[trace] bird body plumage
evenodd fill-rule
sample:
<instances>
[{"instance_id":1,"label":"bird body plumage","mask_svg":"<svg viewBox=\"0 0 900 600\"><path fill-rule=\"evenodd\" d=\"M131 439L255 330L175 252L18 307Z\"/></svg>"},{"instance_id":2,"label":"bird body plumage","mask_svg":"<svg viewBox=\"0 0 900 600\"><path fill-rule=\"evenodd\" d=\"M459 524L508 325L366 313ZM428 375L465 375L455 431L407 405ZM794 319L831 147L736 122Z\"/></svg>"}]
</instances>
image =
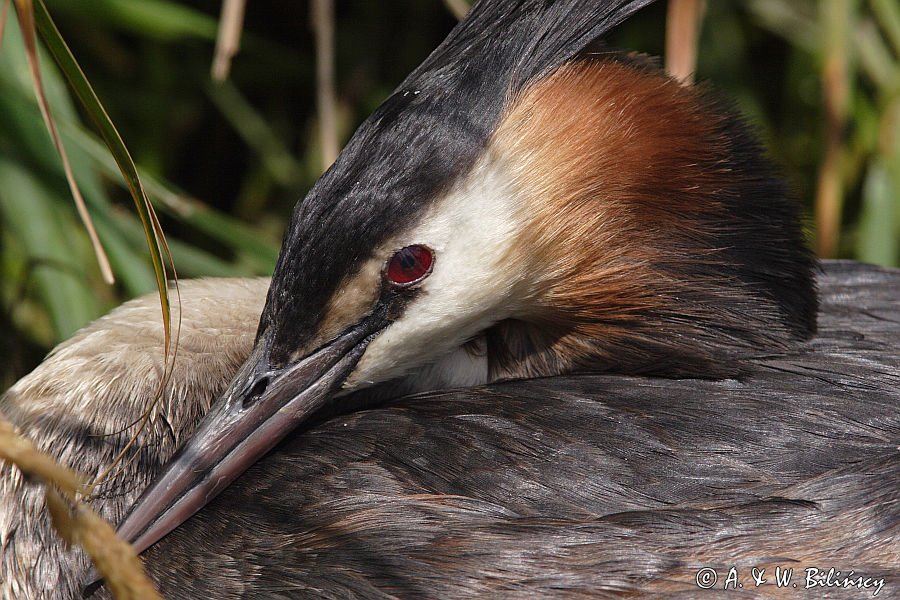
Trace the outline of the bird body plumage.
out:
<instances>
[{"instance_id":1,"label":"bird body plumage","mask_svg":"<svg viewBox=\"0 0 900 600\"><path fill-rule=\"evenodd\" d=\"M804 568L835 568L886 581L879 597L893 598L900 588L900 509L896 497L900 472L900 357L900 272L848 263L828 263L819 281L822 292L819 335L800 349L755 361L759 368L742 380L698 380L589 374L496 384L488 387L420 394L325 418L296 434L252 468L213 503L145 553L145 564L167 598L426 597L496 596L698 598L719 597L696 587L693 576L703 567L717 568L721 578L735 565L747 586L750 568L795 568L795 582L805 578ZM0 412L64 462L93 474L105 467L130 437L120 424L137 421L160 381L163 339L155 295L128 303L82 331L3 397ZM157 474L249 352L268 281L210 280L182 282L182 344L170 386L136 449L93 503L110 520L118 520L143 486ZM4 598L78 598L87 563L80 553L66 551L50 529L39 491L6 465L0 473L0 577ZM816 597L844 599L847 589L816 589ZM779 588L769 585L752 590L757 598L778 597Z\"/></svg>"}]
</instances>

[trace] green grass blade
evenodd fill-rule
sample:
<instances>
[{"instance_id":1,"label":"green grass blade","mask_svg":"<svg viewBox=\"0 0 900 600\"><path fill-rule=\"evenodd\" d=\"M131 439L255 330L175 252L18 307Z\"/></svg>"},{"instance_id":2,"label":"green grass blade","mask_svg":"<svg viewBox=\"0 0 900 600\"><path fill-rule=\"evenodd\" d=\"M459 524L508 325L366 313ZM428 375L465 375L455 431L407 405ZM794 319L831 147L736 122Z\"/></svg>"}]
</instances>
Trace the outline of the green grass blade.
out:
<instances>
[{"instance_id":1,"label":"green grass blade","mask_svg":"<svg viewBox=\"0 0 900 600\"><path fill-rule=\"evenodd\" d=\"M269 240L251 226L241 221L173 189L169 185L139 169L143 183L150 195L156 208L206 235L234 251L245 259L253 270L244 274L269 274L274 266L279 250L279 239ZM118 171L117 167L106 148L90 133L78 128L74 128L68 132L74 144L92 157L100 170L113 177ZM233 270L230 275L237 274Z\"/></svg>"},{"instance_id":2,"label":"green grass blade","mask_svg":"<svg viewBox=\"0 0 900 600\"><path fill-rule=\"evenodd\" d=\"M860 64L863 71L883 93L890 93L900 86L900 67L897 59L892 56L891 52L872 20L863 20L856 29L854 39Z\"/></svg>"},{"instance_id":3,"label":"green grass blade","mask_svg":"<svg viewBox=\"0 0 900 600\"><path fill-rule=\"evenodd\" d=\"M164 0L72 0L52 0L51 5L55 12L60 11L86 18L124 30L132 32L144 38L152 38L165 42L188 38L197 38L214 41L217 33L217 23L216 19L182 4Z\"/></svg>"},{"instance_id":4,"label":"green grass blade","mask_svg":"<svg viewBox=\"0 0 900 600\"><path fill-rule=\"evenodd\" d=\"M63 216L58 209L58 202L36 175L23 166L0 157L0 213L9 230L19 237L30 267L29 278L48 313L57 339L65 339L86 323L102 314L103 310L83 274L76 242L78 237L72 235L71 230L77 227L72 215Z\"/></svg>"},{"instance_id":5,"label":"green grass blade","mask_svg":"<svg viewBox=\"0 0 900 600\"><path fill-rule=\"evenodd\" d=\"M160 296L164 322L167 353L171 338L171 315L166 282L167 278L163 255L168 252L151 205L138 175L136 167L127 149L80 67L53 22L42 0L36 0L34 7L36 25L47 47L68 80L78 99L100 133L121 170L143 226Z\"/></svg>"},{"instance_id":6,"label":"green grass blade","mask_svg":"<svg viewBox=\"0 0 900 600\"><path fill-rule=\"evenodd\" d=\"M879 23L893 47L895 54L900 55L900 5L894 0L871 0L870 4Z\"/></svg>"},{"instance_id":7,"label":"green grass blade","mask_svg":"<svg viewBox=\"0 0 900 600\"><path fill-rule=\"evenodd\" d=\"M209 85L207 89L210 98L225 118L248 145L261 157L263 164L276 181L286 186L295 185L302 175L302 169L292 157L286 146L265 120L253 107L230 81L225 81Z\"/></svg>"},{"instance_id":8,"label":"green grass blade","mask_svg":"<svg viewBox=\"0 0 900 600\"><path fill-rule=\"evenodd\" d=\"M900 189L894 189L892 179L886 166L880 162L876 162L869 170L865 179L863 191L863 209L859 224L857 251L861 261L887 266L895 264L898 259L898 246L895 232L898 204L897 199L900 195Z\"/></svg>"},{"instance_id":9,"label":"green grass blade","mask_svg":"<svg viewBox=\"0 0 900 600\"><path fill-rule=\"evenodd\" d=\"M38 52L33 6L32 0L16 0L17 15L32 80L43 120L53 142L56 152L59 156L72 197L83 225L88 235L105 281L110 284L114 283L114 277L106 253L98 236L75 176L67 151L60 135L46 94Z\"/></svg>"}]
</instances>

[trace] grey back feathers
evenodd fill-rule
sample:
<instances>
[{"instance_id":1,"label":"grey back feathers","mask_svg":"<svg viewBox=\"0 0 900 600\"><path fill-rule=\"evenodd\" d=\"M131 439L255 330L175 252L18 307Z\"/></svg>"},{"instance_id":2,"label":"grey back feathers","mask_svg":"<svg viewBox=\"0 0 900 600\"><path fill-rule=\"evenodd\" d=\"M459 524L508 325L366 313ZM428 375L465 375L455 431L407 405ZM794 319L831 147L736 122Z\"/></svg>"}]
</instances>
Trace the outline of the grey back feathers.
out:
<instances>
[{"instance_id":1,"label":"grey back feathers","mask_svg":"<svg viewBox=\"0 0 900 600\"><path fill-rule=\"evenodd\" d=\"M773 584L752 588L751 567L793 567L801 585L805 567L832 567L887 581L879 597L895 597L900 589L900 451L900 272L846 263L828 263L819 281L822 297L819 335L799 350L759 361L759 368L742 381L671 380L622 376L566 376L400 398L371 409L335 416L296 433L203 511L145 554L145 563L167 598L615 597L726 598L735 592L698 590L693 577L700 568L712 567L723 577L736 565L749 597L778 597ZM130 304L85 330L3 398L0 411L65 461L94 474L125 442L125 435L96 438L88 434L117 431L144 408L132 391L151 396L155 380L136 364L159 370L160 337L151 338L130 324L153 314L153 299ZM247 353L265 282L183 285L185 311L179 369L134 462L127 463L95 505L113 520L166 460ZM50 531L34 489L6 467L0 480L0 574L7 597L76 598L85 568L83 559L65 552ZM79 397L90 388L102 390L90 403L104 403L102 410L78 410ZM808 592L818 598L847 598L849 590L821 587ZM80 374L59 375L63 364L81 364Z\"/></svg>"}]
</instances>

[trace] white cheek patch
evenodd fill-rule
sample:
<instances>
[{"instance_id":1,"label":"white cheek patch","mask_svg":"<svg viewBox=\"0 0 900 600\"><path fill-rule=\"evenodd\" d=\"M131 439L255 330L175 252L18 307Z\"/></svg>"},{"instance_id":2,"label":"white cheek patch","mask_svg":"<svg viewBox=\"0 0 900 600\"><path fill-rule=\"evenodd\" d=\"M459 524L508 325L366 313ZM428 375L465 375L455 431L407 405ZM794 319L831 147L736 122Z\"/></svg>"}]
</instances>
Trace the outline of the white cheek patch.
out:
<instances>
[{"instance_id":1,"label":"white cheek patch","mask_svg":"<svg viewBox=\"0 0 900 600\"><path fill-rule=\"evenodd\" d=\"M383 249L385 257L401 247L413 244L425 244L435 251L434 271L423 282L418 294L405 309L403 315L374 339L344 386L348 389L358 388L409 374L412 378L427 365L434 364L440 371L440 365L455 373L436 374L432 368L420 373L424 379L480 383L487 377L486 359L468 361L448 356L490 325L515 314L514 289L522 280L524 274L506 264L509 252L523 226L523 221L509 175L488 150L468 177L437 202L416 228L395 239Z\"/></svg>"}]
</instances>

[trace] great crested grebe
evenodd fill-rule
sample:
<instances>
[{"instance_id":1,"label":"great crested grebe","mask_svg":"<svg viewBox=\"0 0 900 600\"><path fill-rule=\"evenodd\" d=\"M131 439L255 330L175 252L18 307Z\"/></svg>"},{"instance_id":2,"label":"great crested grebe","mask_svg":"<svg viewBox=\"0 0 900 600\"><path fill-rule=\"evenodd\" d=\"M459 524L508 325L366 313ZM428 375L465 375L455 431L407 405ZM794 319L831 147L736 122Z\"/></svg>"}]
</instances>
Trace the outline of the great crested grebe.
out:
<instances>
[{"instance_id":1,"label":"great crested grebe","mask_svg":"<svg viewBox=\"0 0 900 600\"><path fill-rule=\"evenodd\" d=\"M725 577L733 565L750 589L752 568L844 568L889 595L898 564L898 397L899 274L840 263L826 268L821 330L817 337L814 262L804 246L796 209L743 123L705 92L670 80L643 59L604 49L597 38L649 1L489 0L478 3L444 42L359 129L339 158L295 210L264 305L260 280L187 284L180 368L138 451L97 504L115 521L151 478L119 529L145 553L147 567L169 597L382 597L495 595L702 594L708 567ZM96 437L117 431L144 409L159 348L133 324L147 322L148 301L127 305L68 343L4 396L0 410L48 447L91 474L103 468L127 436ZM84 561L37 545L47 534L36 493L2 514L4 588L38 589L49 580L60 597L79 593ZM4 501L23 484L8 470L3 479ZM817 597L843 597L847 589L822 585ZM747 593L779 594L772 581ZM38 566L34 576L21 575L31 555Z\"/></svg>"}]
</instances>

